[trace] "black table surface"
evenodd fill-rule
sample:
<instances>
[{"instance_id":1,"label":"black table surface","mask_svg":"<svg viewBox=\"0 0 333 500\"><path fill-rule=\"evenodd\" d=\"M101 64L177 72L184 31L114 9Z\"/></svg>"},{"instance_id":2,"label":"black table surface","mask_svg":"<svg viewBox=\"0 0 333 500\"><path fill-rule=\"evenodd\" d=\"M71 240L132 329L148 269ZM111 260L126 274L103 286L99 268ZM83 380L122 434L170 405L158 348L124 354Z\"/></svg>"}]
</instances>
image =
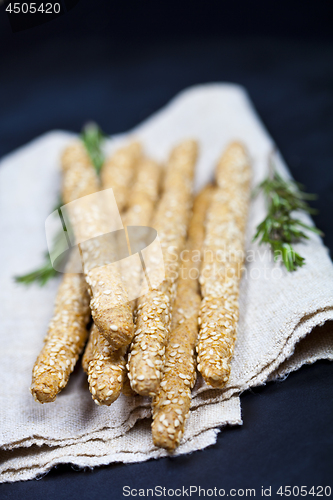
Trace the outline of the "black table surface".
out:
<instances>
[{"instance_id":1,"label":"black table surface","mask_svg":"<svg viewBox=\"0 0 333 500\"><path fill-rule=\"evenodd\" d=\"M318 194L318 199L312 204L320 210L314 221L325 232L324 243L333 250L333 41L329 39L298 37L249 33L223 36L214 29L211 36L206 32L201 37L189 32L184 37L180 28L174 36L150 38L130 37L117 38L108 33L101 17L92 31L81 29L73 32L65 26L47 36L45 26L12 35L8 22L0 13L1 68L0 89L0 157L46 131L57 129L78 131L87 120L95 119L108 134L126 131L163 106L176 94L188 86L208 82L233 82L243 85L248 91L265 125L275 141L296 179ZM238 489L256 488L256 496L261 496L261 487L272 487L272 498L279 498L277 491L280 486L333 486L333 406L332 402L333 372L330 362L320 361L291 374L284 382L271 383L241 395L243 426L223 429L213 447L184 456L156 460L135 464L115 464L90 470L74 471L70 465L60 465L40 480L0 485L0 499L33 498L61 499L76 498L123 499L123 486L138 489L159 486L171 489L193 486L208 488Z\"/></svg>"}]
</instances>

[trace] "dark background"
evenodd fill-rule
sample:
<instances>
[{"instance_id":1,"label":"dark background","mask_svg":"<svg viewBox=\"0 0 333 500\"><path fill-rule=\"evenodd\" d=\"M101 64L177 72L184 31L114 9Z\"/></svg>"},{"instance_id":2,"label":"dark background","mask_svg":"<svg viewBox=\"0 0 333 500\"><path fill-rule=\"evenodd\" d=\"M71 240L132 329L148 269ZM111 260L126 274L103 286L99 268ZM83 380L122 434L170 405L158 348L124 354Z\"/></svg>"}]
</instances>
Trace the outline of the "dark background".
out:
<instances>
[{"instance_id":1,"label":"dark background","mask_svg":"<svg viewBox=\"0 0 333 500\"><path fill-rule=\"evenodd\" d=\"M58 18L33 28L13 33L4 6L0 6L0 157L48 130L59 129L78 131L87 120L95 119L108 134L126 131L164 105L177 93L190 85L219 81L235 82L245 86L269 132L276 142L296 179L318 194L314 205L320 210L314 221L325 233L324 242L333 251L333 2L324 1L240 0L236 1L142 0L80 0L74 8ZM187 456L129 465L118 464L87 471L74 472L69 465L58 467L41 480L1 485L0 495L2 499L31 498L63 499L74 498L122 499L122 487L126 485L137 488L159 485L171 488L193 485L209 488L256 488L259 497L261 486L272 486L275 492L280 485L333 485L333 406L332 402L333 372L330 363L322 361L293 373L282 383L273 383L242 395L243 427L224 429L214 447Z\"/></svg>"}]
</instances>

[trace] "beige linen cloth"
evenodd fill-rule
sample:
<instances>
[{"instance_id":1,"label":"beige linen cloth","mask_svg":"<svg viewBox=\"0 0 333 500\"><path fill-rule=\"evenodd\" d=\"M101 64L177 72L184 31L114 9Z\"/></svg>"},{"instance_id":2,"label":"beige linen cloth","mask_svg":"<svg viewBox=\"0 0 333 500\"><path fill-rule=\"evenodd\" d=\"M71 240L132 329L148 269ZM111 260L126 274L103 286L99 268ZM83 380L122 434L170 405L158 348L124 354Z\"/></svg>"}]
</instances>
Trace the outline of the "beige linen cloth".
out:
<instances>
[{"instance_id":1,"label":"beige linen cloth","mask_svg":"<svg viewBox=\"0 0 333 500\"><path fill-rule=\"evenodd\" d=\"M127 398L122 396L110 407L97 407L91 399L84 374L80 366L76 368L67 387L54 403L41 405L35 402L29 392L32 366L41 347L52 313L54 300L59 282L55 279L42 289L35 285L29 288L14 284L13 277L39 266L45 246L44 220L52 211L60 186L59 157L63 148L73 138L72 134L57 131L46 134L3 159L0 170L1 236L1 284L0 293L1 315L0 362L1 377L0 482L31 479L47 471L56 464L65 463L91 467L114 462L135 462L166 456L167 452L154 447L150 433L149 400L145 398ZM256 226L263 219L265 212L263 198L252 201L249 217L247 240L247 266L241 285L238 335L230 380L225 390L208 389L199 379L195 390L192 409L183 440L176 454L184 454L213 444L221 427L227 424L242 424L239 393L249 388L283 376L305 363L312 363L318 359L333 359L333 268L327 252L319 237L313 235L306 245L297 245L297 249L306 259L306 266L294 273L288 273L279 265L274 263L268 250L250 242ZM171 147L180 140L189 137L197 138L201 146L196 178L196 189L211 179L216 161L229 141L239 139L246 143L253 161L253 180L255 185L267 175L268 159L273 143L257 116L244 90L235 85L214 84L191 88L182 93L158 113L129 133L141 139L149 154L159 160L165 160ZM114 138L108 145L110 152L127 139L127 134ZM281 159L276 157L277 166L284 175L289 175Z\"/></svg>"}]
</instances>

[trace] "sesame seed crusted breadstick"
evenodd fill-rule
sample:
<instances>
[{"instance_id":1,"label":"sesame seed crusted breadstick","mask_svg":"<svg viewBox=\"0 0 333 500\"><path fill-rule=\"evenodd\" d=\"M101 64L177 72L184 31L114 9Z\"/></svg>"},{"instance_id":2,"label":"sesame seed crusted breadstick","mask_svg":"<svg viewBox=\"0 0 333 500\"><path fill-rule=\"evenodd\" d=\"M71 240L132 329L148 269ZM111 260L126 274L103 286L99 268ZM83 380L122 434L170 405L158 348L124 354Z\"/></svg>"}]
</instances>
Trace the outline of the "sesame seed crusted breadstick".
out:
<instances>
[{"instance_id":1,"label":"sesame seed crusted breadstick","mask_svg":"<svg viewBox=\"0 0 333 500\"><path fill-rule=\"evenodd\" d=\"M86 284L82 274L64 273L56 298L54 315L50 323L44 346L35 363L33 370L32 384L30 389L35 400L42 403L54 401L57 395L66 385L77 360L85 344L88 334L86 327L90 317L89 300ZM97 176L86 152L83 146L79 141L66 148L62 156L63 179L62 184L62 196L65 203L69 203L77 198L91 194L98 190L99 184ZM73 254L70 259L68 269L72 268Z\"/></svg>"},{"instance_id":2,"label":"sesame seed crusted breadstick","mask_svg":"<svg viewBox=\"0 0 333 500\"><path fill-rule=\"evenodd\" d=\"M192 190L192 183L197 153L197 142L188 140L183 142L172 151L166 172L163 195L157 207L156 213L151 224L157 230L162 250L165 269L165 278L161 284L152 289L144 296L139 298L136 317L135 334L129 357L129 376L132 388L141 395L154 395L158 389L165 360L165 347L169 336L172 308L175 292L177 273L179 265L178 258L184 244L189 216Z\"/></svg>"},{"instance_id":3,"label":"sesame seed crusted breadstick","mask_svg":"<svg viewBox=\"0 0 333 500\"><path fill-rule=\"evenodd\" d=\"M178 446L184 431L185 423L189 413L191 400L191 391L196 381L196 362L194 352L198 331L198 316L201 300L198 283L198 278L200 259L196 258L194 251L200 254L204 236L204 224L207 208L210 202L213 188L207 185L196 197L193 208L193 213L189 228L186 248L190 258L184 256L177 288L177 296L175 301L170 335L166 350L165 368L158 393L153 399L153 416L152 433L154 444L172 451Z\"/></svg>"},{"instance_id":4,"label":"sesame seed crusted breadstick","mask_svg":"<svg viewBox=\"0 0 333 500\"><path fill-rule=\"evenodd\" d=\"M95 210L91 209L90 199L82 201L81 206L71 207L70 218L78 241L85 239L80 245L85 277L91 299L90 305L93 318L96 324L112 345L113 349L117 349L130 341L133 330L132 313L127 303L126 292L122 286L121 279L114 266L106 265L97 265L97 260L101 263L109 262L110 245L106 244L100 244L98 240L94 238L95 234L107 234L109 226L107 216L102 210L102 206L97 205ZM97 178L82 145L78 144L70 150L66 150L63 156L63 169L65 173L63 184L64 200L67 204L75 199L71 192L70 187L74 190L76 197L81 197L98 191L99 187ZM90 171L90 183L82 181L90 167L95 176L93 183ZM123 148L119 161L118 170L123 165L127 148ZM86 190L78 192L75 185L85 186ZM115 166L111 170L115 175ZM132 151L128 154L132 158Z\"/></svg>"},{"instance_id":5,"label":"sesame seed crusted breadstick","mask_svg":"<svg viewBox=\"0 0 333 500\"><path fill-rule=\"evenodd\" d=\"M63 197L66 204L79 197L94 193L99 189L99 181L92 167L84 147L80 141L66 148L62 156L62 169L66 174L63 180ZM119 150L103 165L102 174L104 181L103 188L108 188L112 187L120 211L124 209L128 199L129 189L129 183L133 176L135 164L134 159L140 155L141 146L137 143L133 143ZM89 337L82 360L82 366L87 373L89 361L92 359L93 343Z\"/></svg>"},{"instance_id":6,"label":"sesame seed crusted breadstick","mask_svg":"<svg viewBox=\"0 0 333 500\"><path fill-rule=\"evenodd\" d=\"M54 315L50 323L44 346L41 351L34 365L31 390L35 400L41 403L51 402L55 400L56 396L65 386L87 339L88 333L86 327L90 317L89 300L85 282L81 275L65 273L57 294Z\"/></svg>"},{"instance_id":7,"label":"sesame seed crusted breadstick","mask_svg":"<svg viewBox=\"0 0 333 500\"><path fill-rule=\"evenodd\" d=\"M124 226L147 226L150 222L152 218L154 208L159 194L160 182L163 171L162 167L154 161L148 158L144 158L139 162L137 176L131 192L131 197L130 205L123 218ZM122 274L134 292L137 291L139 295L142 274L142 267L141 262L132 262L125 260L121 264ZM126 396L132 396L136 394L131 387L128 375L128 356L126 356L126 373L124 380L122 391ZM137 299L130 301L133 313L137 304Z\"/></svg>"},{"instance_id":8,"label":"sesame seed crusted breadstick","mask_svg":"<svg viewBox=\"0 0 333 500\"><path fill-rule=\"evenodd\" d=\"M218 188L214 195L207 215L206 232L203 253L203 261L200 278L201 290L203 298L200 311L200 330L197 348L198 356L198 369L207 383L214 387L223 387L229 379L230 373L230 362L233 354L236 337L236 329L238 318L238 306L239 284L244 258L244 237L250 194L250 184L251 172L249 159L244 146L238 143L232 143L221 158L217 166L216 177Z\"/></svg>"},{"instance_id":9,"label":"sesame seed crusted breadstick","mask_svg":"<svg viewBox=\"0 0 333 500\"><path fill-rule=\"evenodd\" d=\"M85 259L84 270L91 297L91 310L94 321L97 327L109 343L111 348L116 351L131 342L133 335L133 318L126 288L121 276L119 265L115 263L110 264L110 257L113 251L112 246L106 243L97 248L98 242L87 241L80 245ZM129 188L137 162L141 154L141 146L137 143L132 143L117 151L106 163L101 174L103 188L112 188L117 202L118 211L122 211L128 202ZM109 232L103 229L103 216L99 213L95 221L93 212L86 215L90 220L91 227L99 230L101 234ZM95 256L97 252L99 261L106 264L102 266L95 266Z\"/></svg>"},{"instance_id":10,"label":"sesame seed crusted breadstick","mask_svg":"<svg viewBox=\"0 0 333 500\"><path fill-rule=\"evenodd\" d=\"M99 405L109 405L117 399L120 394L123 383L125 368L125 358L126 348L124 347L116 351L113 351L105 338L100 333L95 325L93 324L90 335L90 342L92 345L93 354L87 368L89 388L95 403Z\"/></svg>"},{"instance_id":11,"label":"sesame seed crusted breadstick","mask_svg":"<svg viewBox=\"0 0 333 500\"><path fill-rule=\"evenodd\" d=\"M200 297L193 295L187 303L187 315L186 322L180 325L171 332L168 344L166 350L166 357L165 372L157 394L153 401L153 417L152 432L154 444L172 451L178 446L184 431L185 422L190 410L191 392L196 380L194 349L197 336L197 317L200 304Z\"/></svg>"}]
</instances>

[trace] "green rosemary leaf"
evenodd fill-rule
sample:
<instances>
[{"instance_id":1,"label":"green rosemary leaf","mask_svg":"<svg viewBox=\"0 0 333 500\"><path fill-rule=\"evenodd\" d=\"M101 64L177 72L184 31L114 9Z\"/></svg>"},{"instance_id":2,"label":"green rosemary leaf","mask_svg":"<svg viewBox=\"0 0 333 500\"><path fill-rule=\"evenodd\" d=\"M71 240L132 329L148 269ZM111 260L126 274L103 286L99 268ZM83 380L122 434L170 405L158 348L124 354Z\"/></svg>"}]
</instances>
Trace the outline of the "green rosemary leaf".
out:
<instances>
[{"instance_id":1,"label":"green rosemary leaf","mask_svg":"<svg viewBox=\"0 0 333 500\"><path fill-rule=\"evenodd\" d=\"M81 133L81 139L85 146L89 156L96 170L97 174L99 174L101 169L104 162L104 155L102 151L102 144L105 138L105 135L96 123L91 122L85 125Z\"/></svg>"},{"instance_id":2,"label":"green rosemary leaf","mask_svg":"<svg viewBox=\"0 0 333 500\"><path fill-rule=\"evenodd\" d=\"M50 279L55 277L59 274L53 267L50 260L49 256L44 260L46 260L45 264L39 268L25 275L19 276L15 276L15 281L22 284L26 285L30 285L33 283L37 283L41 286L44 286Z\"/></svg>"},{"instance_id":3,"label":"green rosemary leaf","mask_svg":"<svg viewBox=\"0 0 333 500\"><path fill-rule=\"evenodd\" d=\"M320 230L303 222L293 216L294 212L299 211L311 214L317 212L308 205L307 200L313 200L317 196L303 192L304 186L294 181L283 179L275 169L271 158L270 167L270 175L255 188L252 196L257 196L260 191L264 194L267 204L267 217L257 226L253 241L258 240L260 245L265 243L271 246L275 261L281 258L288 272L294 271L305 264L305 259L294 250L292 244L304 241L310 238L304 230L313 232L320 235L324 234Z\"/></svg>"},{"instance_id":4,"label":"green rosemary leaf","mask_svg":"<svg viewBox=\"0 0 333 500\"><path fill-rule=\"evenodd\" d=\"M297 220L298 225L304 227L304 228L317 234L322 236L323 234L323 232L314 226L310 226L306 224L305 224L299 220Z\"/></svg>"}]
</instances>

